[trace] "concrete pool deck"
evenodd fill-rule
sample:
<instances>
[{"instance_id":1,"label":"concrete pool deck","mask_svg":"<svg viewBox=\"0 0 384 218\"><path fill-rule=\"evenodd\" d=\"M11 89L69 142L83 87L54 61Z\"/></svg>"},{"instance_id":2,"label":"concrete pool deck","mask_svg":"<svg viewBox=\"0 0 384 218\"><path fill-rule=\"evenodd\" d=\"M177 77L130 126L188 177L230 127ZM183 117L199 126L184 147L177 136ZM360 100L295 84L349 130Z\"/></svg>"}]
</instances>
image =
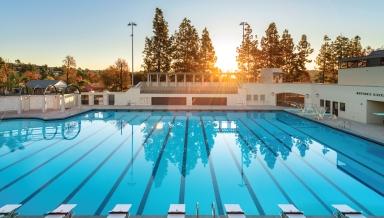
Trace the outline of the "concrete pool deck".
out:
<instances>
[{"instance_id":1,"label":"concrete pool deck","mask_svg":"<svg viewBox=\"0 0 384 218\"><path fill-rule=\"evenodd\" d=\"M161 215L157 216L153 215L145 215L141 216L131 215L128 217L133 218L165 218L168 216L166 215ZM281 218L281 216L273 215L260 216L250 215L246 215L247 218ZM77 216L75 213L73 216L73 218L105 218L108 216L87 216L81 215ZM337 218L334 216L305 216L308 218ZM20 215L22 216L16 216L19 218L44 218L44 216L24 216ZM204 215L200 215L197 217L202 218L213 218L213 216ZM384 216L365 216L368 218L384 218ZM194 215L186 215L186 218L195 218L198 216ZM228 217L224 215L218 216L220 215L216 215L217 218L226 218Z\"/></svg>"},{"instance_id":2,"label":"concrete pool deck","mask_svg":"<svg viewBox=\"0 0 384 218\"><path fill-rule=\"evenodd\" d=\"M286 110L289 112L297 115L332 127L353 134L384 144L384 125L372 124L366 124L340 118L335 120L330 118L325 118L321 120L317 120L314 116L301 114L295 110L291 110L285 107L269 106L193 106L122 106L100 106L95 105L91 106L83 106L65 110L64 112L58 111L48 111L44 113L40 111L31 111L18 114L15 112L5 112L1 114L0 119L23 118L36 118L46 120L63 119L93 110L168 110L172 111L183 110L193 110L197 111L201 110L218 111L229 111L272 110Z\"/></svg>"}]
</instances>

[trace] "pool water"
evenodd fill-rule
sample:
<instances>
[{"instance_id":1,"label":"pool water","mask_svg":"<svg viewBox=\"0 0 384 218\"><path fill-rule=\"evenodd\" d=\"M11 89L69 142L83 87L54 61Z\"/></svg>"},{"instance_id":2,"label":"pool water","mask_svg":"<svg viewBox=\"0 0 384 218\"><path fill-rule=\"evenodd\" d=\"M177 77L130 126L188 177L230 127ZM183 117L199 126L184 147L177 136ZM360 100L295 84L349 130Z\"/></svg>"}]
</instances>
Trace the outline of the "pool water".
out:
<instances>
[{"instance_id":1,"label":"pool water","mask_svg":"<svg viewBox=\"0 0 384 218\"><path fill-rule=\"evenodd\" d=\"M271 112L219 112L117 111L92 111L65 120L45 121L29 119L6 120L0 122L0 205L11 203L23 203L19 211L23 215L41 215L63 203L77 203L75 213L79 215L104 215L117 203L133 203L131 215L164 215L171 203L186 203L187 214L195 214L195 208L198 201L201 214L211 214L211 204L214 203L217 214L224 214L223 203L239 203L246 213L252 215L279 215L278 203L292 203L309 215L328 215L332 213L331 204L345 203L369 215L384 215L384 146L345 133L283 111Z\"/></svg>"}]
</instances>

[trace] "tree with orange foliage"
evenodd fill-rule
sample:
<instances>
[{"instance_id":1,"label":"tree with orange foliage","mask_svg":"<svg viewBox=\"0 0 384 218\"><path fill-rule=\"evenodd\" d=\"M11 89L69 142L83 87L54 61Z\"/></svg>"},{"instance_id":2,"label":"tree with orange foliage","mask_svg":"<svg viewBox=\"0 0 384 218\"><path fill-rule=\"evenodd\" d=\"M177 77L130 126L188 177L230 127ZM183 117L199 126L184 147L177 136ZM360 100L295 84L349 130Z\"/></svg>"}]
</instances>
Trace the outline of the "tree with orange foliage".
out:
<instances>
[{"instance_id":1,"label":"tree with orange foliage","mask_svg":"<svg viewBox=\"0 0 384 218\"><path fill-rule=\"evenodd\" d=\"M77 74L76 69L76 62L74 58L74 57L68 55L68 56L65 57L63 61L63 65L64 71L66 75L66 83L69 84L70 84L70 78L72 82L73 82L77 81L76 74Z\"/></svg>"},{"instance_id":2,"label":"tree with orange foliage","mask_svg":"<svg viewBox=\"0 0 384 218\"><path fill-rule=\"evenodd\" d=\"M123 59L119 58L115 63L115 65L113 65L107 68L101 75L101 79L103 82L106 89L114 91L118 91L116 90L122 91L128 88L129 84L131 84L131 79L129 74L129 70L127 62Z\"/></svg>"},{"instance_id":3,"label":"tree with orange foliage","mask_svg":"<svg viewBox=\"0 0 384 218\"><path fill-rule=\"evenodd\" d=\"M28 71L24 73L24 77L28 80L37 80L41 79L41 76L39 72L35 71Z\"/></svg>"}]
</instances>

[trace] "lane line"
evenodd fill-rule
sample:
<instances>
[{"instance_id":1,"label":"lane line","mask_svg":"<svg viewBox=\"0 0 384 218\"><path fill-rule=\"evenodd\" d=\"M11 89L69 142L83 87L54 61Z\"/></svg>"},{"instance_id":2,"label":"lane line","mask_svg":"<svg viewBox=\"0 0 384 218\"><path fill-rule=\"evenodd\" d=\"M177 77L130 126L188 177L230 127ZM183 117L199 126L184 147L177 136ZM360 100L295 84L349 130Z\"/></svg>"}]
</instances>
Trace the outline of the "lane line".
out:
<instances>
[{"instance_id":1,"label":"lane line","mask_svg":"<svg viewBox=\"0 0 384 218\"><path fill-rule=\"evenodd\" d=\"M274 138L285 147L289 150L291 151L291 153L298 157L301 160L309 167L314 171L321 177L324 179L336 189L346 197L362 209L366 211L368 215L372 215L372 212L356 200L350 195L347 192L343 190L335 183L324 174L316 168L309 162L303 158L298 154L297 153L290 150L291 149L288 144L287 144L279 138L274 135L266 128L259 124L252 118L249 119L258 126L265 131Z\"/></svg>"},{"instance_id":2,"label":"lane line","mask_svg":"<svg viewBox=\"0 0 384 218\"><path fill-rule=\"evenodd\" d=\"M293 176L310 192L318 201L331 215L333 212L329 207L312 189L285 163L273 149L273 148L270 147L269 142L268 144L260 137L254 132L254 130L249 127L243 120L239 119L239 120L257 139L261 141L266 148L273 153L277 160L284 165Z\"/></svg>"},{"instance_id":3,"label":"lane line","mask_svg":"<svg viewBox=\"0 0 384 218\"><path fill-rule=\"evenodd\" d=\"M159 153L159 155L156 161L150 178L148 182L144 193L138 208L137 215L140 216L142 215L152 186L154 179L158 171L161 160L170 135L171 130L172 130L175 119L175 116L174 116L171 124L168 129L168 131L161 147L161 149Z\"/></svg>"},{"instance_id":4,"label":"lane line","mask_svg":"<svg viewBox=\"0 0 384 218\"><path fill-rule=\"evenodd\" d=\"M210 151L207 137L205 129L204 123L201 116L200 115L200 120L201 126L203 133L204 141L206 149L206 153L208 158L208 162L210 169L211 177L215 195L216 203L219 215L224 215L224 212L221 198L218 185L213 163L212 159L210 155Z\"/></svg>"},{"instance_id":5,"label":"lane line","mask_svg":"<svg viewBox=\"0 0 384 218\"><path fill-rule=\"evenodd\" d=\"M187 154L188 140L188 135L189 127L188 129L189 121L189 117L190 116L186 115L187 116L185 125L186 125L185 129L184 140L184 149L183 158L182 169L182 173L180 181L180 187L179 198L179 202L180 204L184 204L185 200L185 189L186 171Z\"/></svg>"},{"instance_id":6,"label":"lane line","mask_svg":"<svg viewBox=\"0 0 384 218\"><path fill-rule=\"evenodd\" d=\"M65 204L69 202L82 188L102 167L103 166L107 163L112 156L125 144L128 139L132 137L132 133L130 133L106 158L100 163L98 165L80 184L68 195L66 196L62 202L62 204ZM138 115L127 121L128 123L132 121L138 117ZM144 121L148 119L150 117L148 116Z\"/></svg>"},{"instance_id":7,"label":"lane line","mask_svg":"<svg viewBox=\"0 0 384 218\"><path fill-rule=\"evenodd\" d=\"M159 122L162 120L163 116L160 116L160 119L153 124L150 131L144 140L142 144L136 152L133 158L126 166L121 173L108 193L100 204L96 211L95 211L94 215L100 216L108 202L109 202L111 198L121 183L127 173L131 167L133 163L137 158L141 152L144 147L145 144L148 140L154 131L157 124Z\"/></svg>"}]
</instances>

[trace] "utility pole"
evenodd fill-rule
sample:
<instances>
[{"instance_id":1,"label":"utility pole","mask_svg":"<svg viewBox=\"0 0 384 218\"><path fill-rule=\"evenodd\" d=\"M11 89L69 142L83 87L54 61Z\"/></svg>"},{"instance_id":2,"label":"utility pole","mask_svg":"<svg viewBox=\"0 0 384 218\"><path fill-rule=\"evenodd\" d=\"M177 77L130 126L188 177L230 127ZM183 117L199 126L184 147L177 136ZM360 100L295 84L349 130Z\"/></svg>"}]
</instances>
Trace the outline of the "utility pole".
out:
<instances>
[{"instance_id":1,"label":"utility pole","mask_svg":"<svg viewBox=\"0 0 384 218\"><path fill-rule=\"evenodd\" d=\"M133 88L134 85L134 50L133 46L134 47L133 41L134 33L133 35L134 31L133 30L136 25L137 27L137 24L133 22L129 22L128 25L129 26L131 26L131 35L132 51L132 60L131 65L132 63L131 68L132 68L131 73L132 77L131 75L131 84Z\"/></svg>"},{"instance_id":2,"label":"utility pole","mask_svg":"<svg viewBox=\"0 0 384 218\"><path fill-rule=\"evenodd\" d=\"M248 24L248 23L244 21L240 23L240 26L242 26L242 44L245 45L244 43L245 39L245 26L249 25ZM248 44L246 48L247 54L247 73L248 75L246 76L249 76L249 46Z\"/></svg>"}]
</instances>

